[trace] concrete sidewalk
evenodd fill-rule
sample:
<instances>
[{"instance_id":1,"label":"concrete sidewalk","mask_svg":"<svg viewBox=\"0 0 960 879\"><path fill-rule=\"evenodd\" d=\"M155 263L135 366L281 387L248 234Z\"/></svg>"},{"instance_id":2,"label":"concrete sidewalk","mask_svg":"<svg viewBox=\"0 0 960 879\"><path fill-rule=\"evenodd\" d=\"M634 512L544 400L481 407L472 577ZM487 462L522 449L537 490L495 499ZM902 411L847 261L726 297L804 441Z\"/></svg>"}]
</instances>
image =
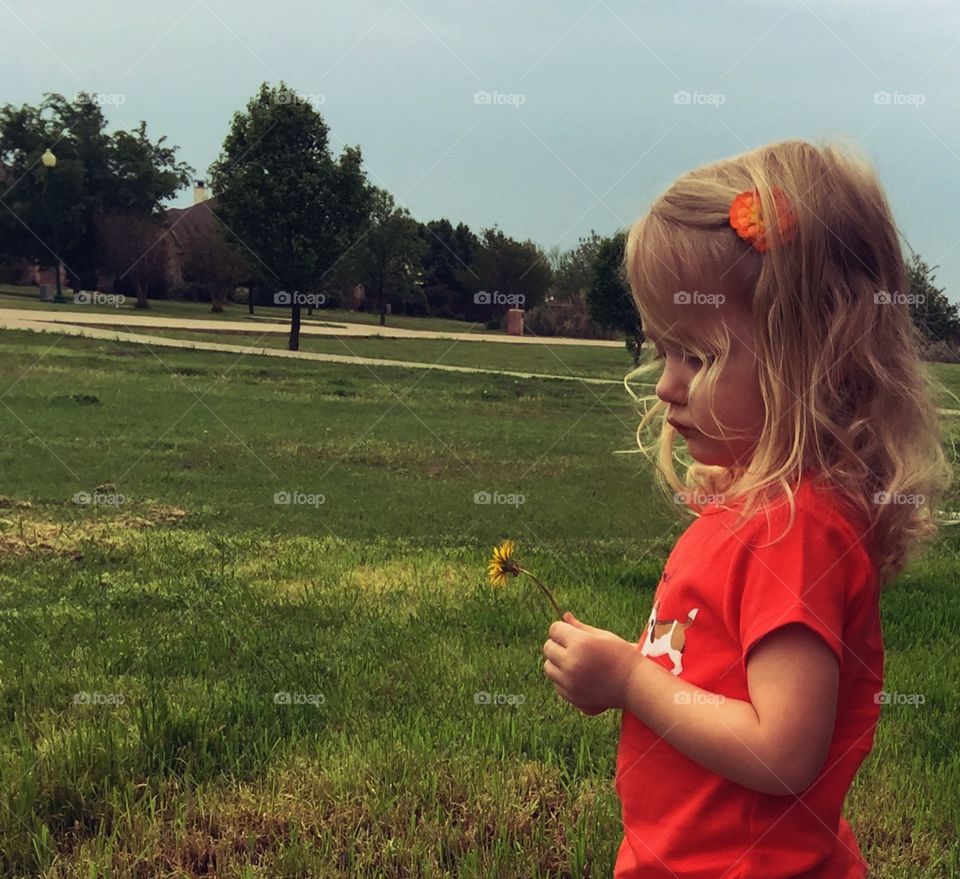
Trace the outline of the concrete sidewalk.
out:
<instances>
[{"instance_id":1,"label":"concrete sidewalk","mask_svg":"<svg viewBox=\"0 0 960 879\"><path fill-rule=\"evenodd\" d=\"M289 333L289 323L265 321L256 319L226 320L179 318L157 315L120 313L114 314L92 313L80 307L72 310L51 312L32 309L0 308L0 319L9 318L43 323L85 325L115 325L127 328L158 328L239 333ZM623 341L530 336L513 336L502 334L403 329L394 327L332 321L327 321L335 326L319 326L306 322L301 325L301 335L376 337L374 336L410 339L439 339L494 342L506 344L535 344L555 346L581 346L625 348ZM324 320L315 314L312 319Z\"/></svg>"},{"instance_id":2,"label":"concrete sidewalk","mask_svg":"<svg viewBox=\"0 0 960 879\"><path fill-rule=\"evenodd\" d=\"M63 320L36 319L34 311L18 310L20 317L11 309L0 309L0 329L31 330L42 332L139 344L146 346L285 358L290 359L360 365L370 367L388 367L503 376L528 379L549 379L602 385L623 384L622 380L566 375L554 375L394 360L353 356L291 351L280 349L175 339L130 332L103 329ZM189 329L202 322L187 319L178 321ZM82 315L88 319L97 318L87 322L102 323L103 315ZM447 334L450 339L462 339L463 335ZM169 328L174 325L169 321L163 321L161 326ZM413 338L431 338L423 334L415 333ZM119 323L129 325L125 316ZM249 330L249 324L244 324L245 329ZM216 323L219 329L223 323Z\"/></svg>"}]
</instances>

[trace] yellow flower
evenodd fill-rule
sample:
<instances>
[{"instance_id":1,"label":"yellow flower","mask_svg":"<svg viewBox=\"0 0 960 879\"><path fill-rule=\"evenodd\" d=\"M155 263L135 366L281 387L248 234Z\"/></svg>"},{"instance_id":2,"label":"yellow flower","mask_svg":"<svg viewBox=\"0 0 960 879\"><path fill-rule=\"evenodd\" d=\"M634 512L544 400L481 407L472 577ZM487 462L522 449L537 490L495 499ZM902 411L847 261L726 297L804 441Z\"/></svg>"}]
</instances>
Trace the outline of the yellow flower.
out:
<instances>
[{"instance_id":1,"label":"yellow flower","mask_svg":"<svg viewBox=\"0 0 960 879\"><path fill-rule=\"evenodd\" d=\"M548 597L558 617L562 618L563 614L553 597L549 589L533 574L520 566L519 562L513 557L514 541L507 539L494 549L493 557L488 565L488 574L490 582L495 585L505 585L508 576L517 576L522 573L530 577Z\"/></svg>"},{"instance_id":2,"label":"yellow flower","mask_svg":"<svg viewBox=\"0 0 960 879\"><path fill-rule=\"evenodd\" d=\"M494 549L494 555L488 566L488 574L491 583L495 585L504 585L508 576L517 576L520 572L519 565L512 557L514 542L508 539L503 541L500 545Z\"/></svg>"}]
</instances>

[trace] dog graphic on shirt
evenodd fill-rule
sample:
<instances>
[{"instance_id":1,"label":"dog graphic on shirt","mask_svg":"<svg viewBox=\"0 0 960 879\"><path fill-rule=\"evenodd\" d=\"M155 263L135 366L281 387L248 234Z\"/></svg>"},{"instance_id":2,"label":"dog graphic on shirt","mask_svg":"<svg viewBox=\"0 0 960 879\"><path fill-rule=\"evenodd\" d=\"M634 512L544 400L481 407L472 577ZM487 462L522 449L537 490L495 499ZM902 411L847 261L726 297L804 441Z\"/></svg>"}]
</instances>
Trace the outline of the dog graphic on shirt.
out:
<instances>
[{"instance_id":1,"label":"dog graphic on shirt","mask_svg":"<svg viewBox=\"0 0 960 879\"><path fill-rule=\"evenodd\" d=\"M647 627L648 634L645 638L641 650L642 655L651 657L668 656L673 664L672 674L679 675L682 671L682 655L685 645L685 630L692 625L698 613L698 607L690 610L686 621L676 620L659 620L656 615L659 605L658 601L652 608Z\"/></svg>"}]
</instances>

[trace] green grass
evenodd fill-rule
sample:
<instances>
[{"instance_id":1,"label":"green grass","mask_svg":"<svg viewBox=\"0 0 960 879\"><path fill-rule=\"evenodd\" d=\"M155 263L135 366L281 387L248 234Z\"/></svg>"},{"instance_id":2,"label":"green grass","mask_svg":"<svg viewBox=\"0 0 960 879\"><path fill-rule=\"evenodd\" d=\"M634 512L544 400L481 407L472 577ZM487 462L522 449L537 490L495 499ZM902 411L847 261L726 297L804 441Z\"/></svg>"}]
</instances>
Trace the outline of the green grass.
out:
<instances>
[{"instance_id":1,"label":"green grass","mask_svg":"<svg viewBox=\"0 0 960 879\"><path fill-rule=\"evenodd\" d=\"M4 499L0 501L0 874L57 877L128 876L609 877L622 830L613 782L619 715L585 718L557 697L543 675L541 648L551 616L536 588L490 589L483 576L491 545L506 535L518 539L520 556L580 618L629 638L639 637L664 560L684 524L655 494L638 456L612 454L632 447L636 416L621 387L289 361L174 350L24 332L5 332L0 358L5 441L0 447ZM956 591L960 528L952 529L883 596L887 690L926 693L924 707L886 706L873 750L855 782L846 810L877 879L957 876L960 778ZM274 504L276 491L324 493L318 506ZM478 490L525 495L521 507L474 503ZM125 497L117 506L76 504L74 495L96 490ZM477 692L510 694L518 705L478 705ZM274 694L290 692L303 701L277 704ZM942 369L954 385L960 368Z\"/></svg>"},{"instance_id":2,"label":"green grass","mask_svg":"<svg viewBox=\"0 0 960 879\"><path fill-rule=\"evenodd\" d=\"M403 361L568 376L578 376L621 380L630 368L630 358L626 348L563 345L551 343L523 345L505 342L434 339L412 339L370 336L314 336L301 334L300 351ZM240 333L195 331L178 329L141 329L130 327L131 331L156 336L200 342L206 341L262 348L288 349L287 335L258 331ZM124 330L128 328L103 325L103 329Z\"/></svg>"}]
</instances>

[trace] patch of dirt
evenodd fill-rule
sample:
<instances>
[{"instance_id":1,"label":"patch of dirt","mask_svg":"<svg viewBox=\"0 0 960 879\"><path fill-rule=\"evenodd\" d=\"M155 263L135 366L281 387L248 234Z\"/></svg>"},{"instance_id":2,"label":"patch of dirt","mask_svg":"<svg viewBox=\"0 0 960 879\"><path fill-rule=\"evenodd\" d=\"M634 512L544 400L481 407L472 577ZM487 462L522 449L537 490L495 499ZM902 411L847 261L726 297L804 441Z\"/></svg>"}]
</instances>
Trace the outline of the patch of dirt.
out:
<instances>
[{"instance_id":1,"label":"patch of dirt","mask_svg":"<svg viewBox=\"0 0 960 879\"><path fill-rule=\"evenodd\" d=\"M34 512L30 502L0 497L0 558L10 556L25 556L33 554L60 554L80 561L83 557L83 547L91 542L100 546L118 547L124 543L124 533L180 523L189 513L177 507L151 502L137 514L132 513L106 517L100 516L65 522L52 521Z\"/></svg>"}]
</instances>

